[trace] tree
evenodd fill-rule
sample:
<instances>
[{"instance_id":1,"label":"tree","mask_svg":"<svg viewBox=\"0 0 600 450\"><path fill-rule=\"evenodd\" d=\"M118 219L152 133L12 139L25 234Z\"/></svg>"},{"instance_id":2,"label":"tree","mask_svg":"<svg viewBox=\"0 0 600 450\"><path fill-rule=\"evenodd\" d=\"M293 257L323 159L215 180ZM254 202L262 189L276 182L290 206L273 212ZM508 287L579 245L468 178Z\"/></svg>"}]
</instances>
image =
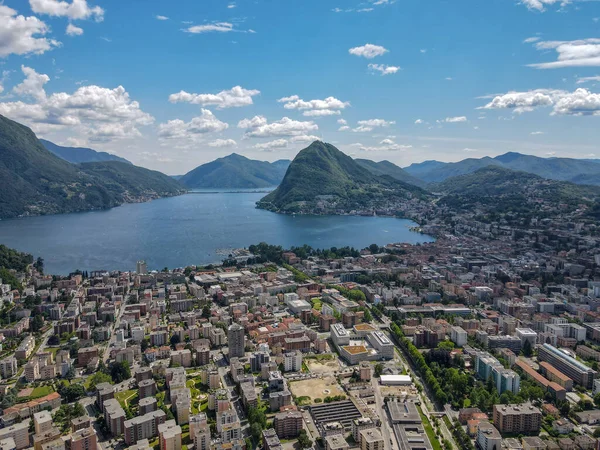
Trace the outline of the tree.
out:
<instances>
[{"instance_id":1,"label":"tree","mask_svg":"<svg viewBox=\"0 0 600 450\"><path fill-rule=\"evenodd\" d=\"M170 339L170 343L173 348L179 343L180 343L180 338L178 334L173 334Z\"/></svg>"},{"instance_id":2,"label":"tree","mask_svg":"<svg viewBox=\"0 0 600 450\"><path fill-rule=\"evenodd\" d=\"M250 433L255 442L258 442L260 438L262 433L262 429L259 423L253 423L250 427Z\"/></svg>"},{"instance_id":3,"label":"tree","mask_svg":"<svg viewBox=\"0 0 600 450\"><path fill-rule=\"evenodd\" d=\"M369 251L373 254L379 253L379 246L376 244L371 244L368 248Z\"/></svg>"},{"instance_id":4,"label":"tree","mask_svg":"<svg viewBox=\"0 0 600 450\"><path fill-rule=\"evenodd\" d=\"M304 449L311 448L313 443L308 436L306 430L302 429L298 437L298 443L301 449Z\"/></svg>"},{"instance_id":5,"label":"tree","mask_svg":"<svg viewBox=\"0 0 600 450\"><path fill-rule=\"evenodd\" d=\"M65 375L65 379L70 380L74 379L75 377L75 371L74 367L71 366L68 370L66 374Z\"/></svg>"},{"instance_id":6,"label":"tree","mask_svg":"<svg viewBox=\"0 0 600 450\"><path fill-rule=\"evenodd\" d=\"M128 361L124 361L122 362L113 362L110 367L110 374L112 378L115 383L119 383L130 378L131 378L131 373Z\"/></svg>"},{"instance_id":7,"label":"tree","mask_svg":"<svg viewBox=\"0 0 600 450\"><path fill-rule=\"evenodd\" d=\"M75 383L65 387L60 391L61 396L69 403L73 402L85 396L86 393L83 385L79 383Z\"/></svg>"},{"instance_id":8,"label":"tree","mask_svg":"<svg viewBox=\"0 0 600 450\"><path fill-rule=\"evenodd\" d=\"M202 310L202 317L207 319L210 318L211 314L211 312L210 308L207 303L207 305L204 305L204 306Z\"/></svg>"},{"instance_id":9,"label":"tree","mask_svg":"<svg viewBox=\"0 0 600 450\"><path fill-rule=\"evenodd\" d=\"M96 385L107 382L110 383L112 380L112 376L102 371L98 371L91 376L89 382L89 390L91 391L95 391L96 387Z\"/></svg>"},{"instance_id":10,"label":"tree","mask_svg":"<svg viewBox=\"0 0 600 450\"><path fill-rule=\"evenodd\" d=\"M376 363L374 371L375 377L380 377L383 371L384 367L384 365L380 363Z\"/></svg>"},{"instance_id":11,"label":"tree","mask_svg":"<svg viewBox=\"0 0 600 450\"><path fill-rule=\"evenodd\" d=\"M42 315L38 313L38 314L35 315L31 325L33 331L36 332L40 330L44 325L44 319Z\"/></svg>"},{"instance_id":12,"label":"tree","mask_svg":"<svg viewBox=\"0 0 600 450\"><path fill-rule=\"evenodd\" d=\"M522 348L522 352L525 357L530 357L533 355L533 351L532 346L529 340L525 340L525 341Z\"/></svg>"}]
</instances>

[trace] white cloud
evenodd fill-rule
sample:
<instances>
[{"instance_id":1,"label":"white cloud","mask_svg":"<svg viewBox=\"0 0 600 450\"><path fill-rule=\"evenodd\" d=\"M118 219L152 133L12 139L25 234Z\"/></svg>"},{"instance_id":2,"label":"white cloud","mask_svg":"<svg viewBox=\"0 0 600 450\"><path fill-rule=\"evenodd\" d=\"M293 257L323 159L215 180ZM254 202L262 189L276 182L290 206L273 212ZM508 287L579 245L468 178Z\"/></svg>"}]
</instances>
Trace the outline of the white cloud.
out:
<instances>
[{"instance_id":1,"label":"white cloud","mask_svg":"<svg viewBox=\"0 0 600 450\"><path fill-rule=\"evenodd\" d=\"M425 123L422 119L419 119L415 120L414 124L421 124Z\"/></svg>"},{"instance_id":2,"label":"white cloud","mask_svg":"<svg viewBox=\"0 0 600 450\"><path fill-rule=\"evenodd\" d=\"M544 132L540 131L536 131L529 133L532 135L541 135L545 134Z\"/></svg>"},{"instance_id":3,"label":"white cloud","mask_svg":"<svg viewBox=\"0 0 600 450\"><path fill-rule=\"evenodd\" d=\"M446 117L445 119L441 120L437 121L439 122L448 123L456 123L467 122L467 117L463 116L456 116L454 117Z\"/></svg>"},{"instance_id":4,"label":"white cloud","mask_svg":"<svg viewBox=\"0 0 600 450\"><path fill-rule=\"evenodd\" d=\"M568 5L572 0L521 0L520 3L524 4L528 9L536 11L541 12L545 11L547 6L551 6L557 4L561 6Z\"/></svg>"},{"instance_id":5,"label":"white cloud","mask_svg":"<svg viewBox=\"0 0 600 450\"><path fill-rule=\"evenodd\" d=\"M257 32L251 29L246 30L242 30L236 29L234 24L229 22L215 22L206 24L190 26L182 31L194 34L199 34L215 32L222 33L237 32L253 34Z\"/></svg>"},{"instance_id":6,"label":"white cloud","mask_svg":"<svg viewBox=\"0 0 600 450\"><path fill-rule=\"evenodd\" d=\"M474 153L472 152L476 152L480 151L478 149L468 148L464 148L463 151L465 152Z\"/></svg>"},{"instance_id":7,"label":"white cloud","mask_svg":"<svg viewBox=\"0 0 600 450\"><path fill-rule=\"evenodd\" d=\"M237 5L235 3L232 3L228 4L227 8L229 9L233 9L236 8Z\"/></svg>"},{"instance_id":8,"label":"white cloud","mask_svg":"<svg viewBox=\"0 0 600 450\"><path fill-rule=\"evenodd\" d=\"M299 142L301 143L318 141L322 140L317 136L311 135L301 135L299 136L295 136L290 139L291 142Z\"/></svg>"},{"instance_id":9,"label":"white cloud","mask_svg":"<svg viewBox=\"0 0 600 450\"><path fill-rule=\"evenodd\" d=\"M50 81L50 76L43 74L39 74L33 69L22 65L21 70L25 76L24 80L13 88L14 93L21 96L28 96L34 98L35 100L42 101L46 98L46 93L43 86Z\"/></svg>"},{"instance_id":10,"label":"white cloud","mask_svg":"<svg viewBox=\"0 0 600 450\"><path fill-rule=\"evenodd\" d=\"M367 120L357 121L358 127L351 130L354 132L370 132L375 128L388 127L395 124L395 121L388 121L381 119L371 119Z\"/></svg>"},{"instance_id":11,"label":"white cloud","mask_svg":"<svg viewBox=\"0 0 600 450\"><path fill-rule=\"evenodd\" d=\"M523 43L532 43L536 42L540 40L540 37L538 36L532 36L534 37L530 37L523 40Z\"/></svg>"},{"instance_id":12,"label":"white cloud","mask_svg":"<svg viewBox=\"0 0 600 450\"><path fill-rule=\"evenodd\" d=\"M428 50L426 49L420 49L420 53L427 53Z\"/></svg>"},{"instance_id":13,"label":"white cloud","mask_svg":"<svg viewBox=\"0 0 600 450\"><path fill-rule=\"evenodd\" d=\"M401 68L397 66L392 66L381 64L370 64L369 63L368 68L372 71L380 72L382 76L385 75L394 74L398 72Z\"/></svg>"},{"instance_id":14,"label":"white cloud","mask_svg":"<svg viewBox=\"0 0 600 450\"><path fill-rule=\"evenodd\" d=\"M543 63L531 64L528 66L540 69L549 69L569 67L585 67L600 66L600 38L590 38L588 39L569 41L543 41L535 44L536 49L544 51L551 50L556 50L558 55L556 61Z\"/></svg>"},{"instance_id":15,"label":"white cloud","mask_svg":"<svg viewBox=\"0 0 600 450\"><path fill-rule=\"evenodd\" d=\"M405 150L412 148L412 145L401 145L396 143L391 139L388 138L381 140L378 146L363 146L359 144L360 150L368 152L386 151L390 151Z\"/></svg>"},{"instance_id":16,"label":"white cloud","mask_svg":"<svg viewBox=\"0 0 600 450\"><path fill-rule=\"evenodd\" d=\"M346 125L342 126L337 130L340 131L345 131L350 130L350 127Z\"/></svg>"},{"instance_id":17,"label":"white cloud","mask_svg":"<svg viewBox=\"0 0 600 450\"><path fill-rule=\"evenodd\" d=\"M259 143L254 145L253 148L261 150L270 151L274 150L275 149L287 148L288 145L288 141L284 139L279 139L272 141L263 143Z\"/></svg>"},{"instance_id":18,"label":"white cloud","mask_svg":"<svg viewBox=\"0 0 600 450\"><path fill-rule=\"evenodd\" d=\"M169 20L169 17L162 15L157 15L154 17L158 20L163 21Z\"/></svg>"},{"instance_id":19,"label":"white cloud","mask_svg":"<svg viewBox=\"0 0 600 450\"><path fill-rule=\"evenodd\" d=\"M65 33L70 36L79 36L83 34L85 30L70 23L67 26Z\"/></svg>"},{"instance_id":20,"label":"white cloud","mask_svg":"<svg viewBox=\"0 0 600 450\"><path fill-rule=\"evenodd\" d=\"M13 92L17 95L34 99L36 103L27 103L21 100L0 103L0 114L29 125L37 132L42 133L55 130L67 129L87 135L90 139L103 140L121 137L133 137L141 135L137 127L153 124L154 119L151 115L141 110L139 103L132 100L123 86L111 89L93 85L80 87L73 93L59 92L47 96L43 86L51 79L46 75L40 74L30 68L23 65L22 69L26 80L14 87Z\"/></svg>"},{"instance_id":21,"label":"white cloud","mask_svg":"<svg viewBox=\"0 0 600 450\"><path fill-rule=\"evenodd\" d=\"M220 148L227 147L232 147L237 145L236 141L232 139L217 139L207 144L210 147Z\"/></svg>"},{"instance_id":22,"label":"white cloud","mask_svg":"<svg viewBox=\"0 0 600 450\"><path fill-rule=\"evenodd\" d=\"M98 6L89 6L86 0L73 0L70 2L63 0L29 0L30 5L33 12L39 14L46 14L51 16L64 17L74 20L93 18L97 21L102 21L104 16L104 10Z\"/></svg>"},{"instance_id":23,"label":"white cloud","mask_svg":"<svg viewBox=\"0 0 600 450\"><path fill-rule=\"evenodd\" d=\"M286 117L276 122L268 123L267 119L263 116L256 116L251 119L243 119L238 124L238 128L245 129L244 137L274 137L299 136L309 134L310 132L318 130L318 125L311 121L296 121Z\"/></svg>"},{"instance_id":24,"label":"white cloud","mask_svg":"<svg viewBox=\"0 0 600 450\"><path fill-rule=\"evenodd\" d=\"M261 93L257 90L248 90L236 85L231 90L222 91L216 94L200 94L190 93L183 91L169 96L170 103L180 103L185 102L193 104L198 104L202 106L215 106L219 109L248 106L253 104L253 97Z\"/></svg>"},{"instance_id":25,"label":"white cloud","mask_svg":"<svg viewBox=\"0 0 600 450\"><path fill-rule=\"evenodd\" d=\"M181 146L189 145L200 142L204 135L215 132L221 132L228 128L228 124L221 121L209 110L205 109L201 109L201 115L193 118L188 123L180 119L169 120L168 122L159 124L158 129L158 135L160 140L164 143L168 141L175 141Z\"/></svg>"},{"instance_id":26,"label":"white cloud","mask_svg":"<svg viewBox=\"0 0 600 450\"><path fill-rule=\"evenodd\" d=\"M21 15L17 15L18 12L0 3L0 57L6 57L11 54L21 55L34 54L41 54L61 45L59 41L43 37L51 30L44 22L33 16L27 17Z\"/></svg>"},{"instance_id":27,"label":"white cloud","mask_svg":"<svg viewBox=\"0 0 600 450\"><path fill-rule=\"evenodd\" d=\"M349 106L350 102L344 102L334 97L328 97L322 100L317 99L308 101L303 101L297 94L289 97L285 97L277 100L280 103L284 103L284 108L292 110L303 110L303 115L309 117L318 117L336 115L340 115L342 110Z\"/></svg>"},{"instance_id":28,"label":"white cloud","mask_svg":"<svg viewBox=\"0 0 600 450\"><path fill-rule=\"evenodd\" d=\"M338 124L343 125L347 125L347 121L346 120L342 118L343 119L338 119L337 122Z\"/></svg>"},{"instance_id":29,"label":"white cloud","mask_svg":"<svg viewBox=\"0 0 600 450\"><path fill-rule=\"evenodd\" d=\"M577 80L577 84L581 84L589 82L600 82L600 76L592 76L588 77L582 77Z\"/></svg>"},{"instance_id":30,"label":"white cloud","mask_svg":"<svg viewBox=\"0 0 600 450\"><path fill-rule=\"evenodd\" d=\"M551 115L571 115L575 116L596 115L600 115L600 94L593 93L586 89L579 88L572 92L561 90L540 89L526 92L510 92L506 94L496 96L492 101L481 108L486 109L512 109L517 113L528 112L540 107L553 107Z\"/></svg>"},{"instance_id":31,"label":"white cloud","mask_svg":"<svg viewBox=\"0 0 600 450\"><path fill-rule=\"evenodd\" d=\"M363 57L368 59L372 59L378 56L380 56L390 51L381 46L371 44L367 44L363 46L356 47L349 49L349 53L356 56Z\"/></svg>"}]
</instances>

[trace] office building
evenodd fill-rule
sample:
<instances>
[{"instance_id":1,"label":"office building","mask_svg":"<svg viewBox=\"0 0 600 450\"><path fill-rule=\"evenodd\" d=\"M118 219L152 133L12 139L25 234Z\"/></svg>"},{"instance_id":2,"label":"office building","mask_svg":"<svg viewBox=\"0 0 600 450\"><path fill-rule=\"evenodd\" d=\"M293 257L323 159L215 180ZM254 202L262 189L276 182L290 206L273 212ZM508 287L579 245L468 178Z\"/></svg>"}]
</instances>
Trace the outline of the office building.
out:
<instances>
[{"instance_id":1,"label":"office building","mask_svg":"<svg viewBox=\"0 0 600 450\"><path fill-rule=\"evenodd\" d=\"M593 389L593 382L597 372L564 352L549 344L543 344L538 350L538 360L542 362L546 362L565 375L573 380L577 384L581 385L587 389Z\"/></svg>"}]
</instances>

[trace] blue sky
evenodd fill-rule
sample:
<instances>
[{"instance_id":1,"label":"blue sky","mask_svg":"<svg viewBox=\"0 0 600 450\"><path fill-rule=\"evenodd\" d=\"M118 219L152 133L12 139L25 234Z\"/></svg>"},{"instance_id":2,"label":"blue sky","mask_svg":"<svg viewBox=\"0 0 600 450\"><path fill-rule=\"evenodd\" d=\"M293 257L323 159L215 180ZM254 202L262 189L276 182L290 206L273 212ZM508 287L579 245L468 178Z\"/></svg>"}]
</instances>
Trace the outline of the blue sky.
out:
<instances>
[{"instance_id":1,"label":"blue sky","mask_svg":"<svg viewBox=\"0 0 600 450\"><path fill-rule=\"evenodd\" d=\"M0 114L31 126L38 135L63 145L80 145L115 153L143 166L174 174L183 173L202 163L235 152L261 160L291 158L317 136L355 157L392 161L402 166L429 159L451 161L515 151L541 156L600 157L600 3L595 1L525 0L251 0L179 0L175 2L148 0L5 0L0 5Z\"/></svg>"}]
</instances>

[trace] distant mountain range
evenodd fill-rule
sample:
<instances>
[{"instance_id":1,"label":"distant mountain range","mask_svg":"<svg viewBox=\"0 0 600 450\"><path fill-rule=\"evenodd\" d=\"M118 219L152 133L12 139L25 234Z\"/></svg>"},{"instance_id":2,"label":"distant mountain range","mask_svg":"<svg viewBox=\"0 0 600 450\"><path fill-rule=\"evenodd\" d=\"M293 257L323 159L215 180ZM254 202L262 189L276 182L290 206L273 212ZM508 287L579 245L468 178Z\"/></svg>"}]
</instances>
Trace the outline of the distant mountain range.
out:
<instances>
[{"instance_id":1,"label":"distant mountain range","mask_svg":"<svg viewBox=\"0 0 600 450\"><path fill-rule=\"evenodd\" d=\"M40 140L44 147L57 156L71 163L77 164L81 163L94 162L117 161L132 164L128 160L112 154L104 152L99 152L89 148L73 147L66 147L55 144L47 140L41 139Z\"/></svg>"},{"instance_id":2,"label":"distant mountain range","mask_svg":"<svg viewBox=\"0 0 600 450\"><path fill-rule=\"evenodd\" d=\"M234 153L230 155L202 165L196 168L179 178L179 182L188 188L220 188L224 189L235 188L243 189L273 187L280 184L290 164L290 160L280 160L272 163L248 159L249 158Z\"/></svg>"},{"instance_id":3,"label":"distant mountain range","mask_svg":"<svg viewBox=\"0 0 600 450\"><path fill-rule=\"evenodd\" d=\"M30 129L0 115L0 218L9 218L24 215L36 215L83 211L108 208L127 202L143 201L159 197L176 195L184 191L177 181L159 172L152 171L120 161L91 162L78 165L67 162L47 150Z\"/></svg>"},{"instance_id":4,"label":"distant mountain range","mask_svg":"<svg viewBox=\"0 0 600 450\"><path fill-rule=\"evenodd\" d=\"M512 152L492 158L488 157L478 159L470 158L454 163L445 163L437 161L427 161L410 165L404 169L409 174L427 183L441 182L449 178L472 173L484 167L495 166L534 174L543 178L561 181L568 181L578 184L587 184L600 185L600 160L585 160L566 158L544 158Z\"/></svg>"},{"instance_id":5,"label":"distant mountain range","mask_svg":"<svg viewBox=\"0 0 600 450\"><path fill-rule=\"evenodd\" d=\"M534 216L543 217L549 214L573 212L582 205L591 206L600 198L600 186L579 185L569 182L546 179L534 174L504 168L493 165L478 170L469 174L452 177L441 183L429 186L434 190L442 195L437 205L461 211L471 211L478 209L482 214L497 218L502 214L508 214L520 219Z\"/></svg>"},{"instance_id":6,"label":"distant mountain range","mask_svg":"<svg viewBox=\"0 0 600 450\"><path fill-rule=\"evenodd\" d=\"M279 187L257 203L260 208L289 213L294 212L310 213L319 211L326 203L328 208L333 208L341 211L360 210L371 210L394 201L416 197L428 197L427 192L418 187L396 179L388 175L376 175L332 145L316 141L298 154L290 165Z\"/></svg>"},{"instance_id":7,"label":"distant mountain range","mask_svg":"<svg viewBox=\"0 0 600 450\"><path fill-rule=\"evenodd\" d=\"M379 162L375 162L371 160L363 159L355 159L356 163L365 168L375 175L379 176L383 175L387 175L397 180L424 188L427 184L427 183L410 174L398 166L386 160Z\"/></svg>"}]
</instances>

